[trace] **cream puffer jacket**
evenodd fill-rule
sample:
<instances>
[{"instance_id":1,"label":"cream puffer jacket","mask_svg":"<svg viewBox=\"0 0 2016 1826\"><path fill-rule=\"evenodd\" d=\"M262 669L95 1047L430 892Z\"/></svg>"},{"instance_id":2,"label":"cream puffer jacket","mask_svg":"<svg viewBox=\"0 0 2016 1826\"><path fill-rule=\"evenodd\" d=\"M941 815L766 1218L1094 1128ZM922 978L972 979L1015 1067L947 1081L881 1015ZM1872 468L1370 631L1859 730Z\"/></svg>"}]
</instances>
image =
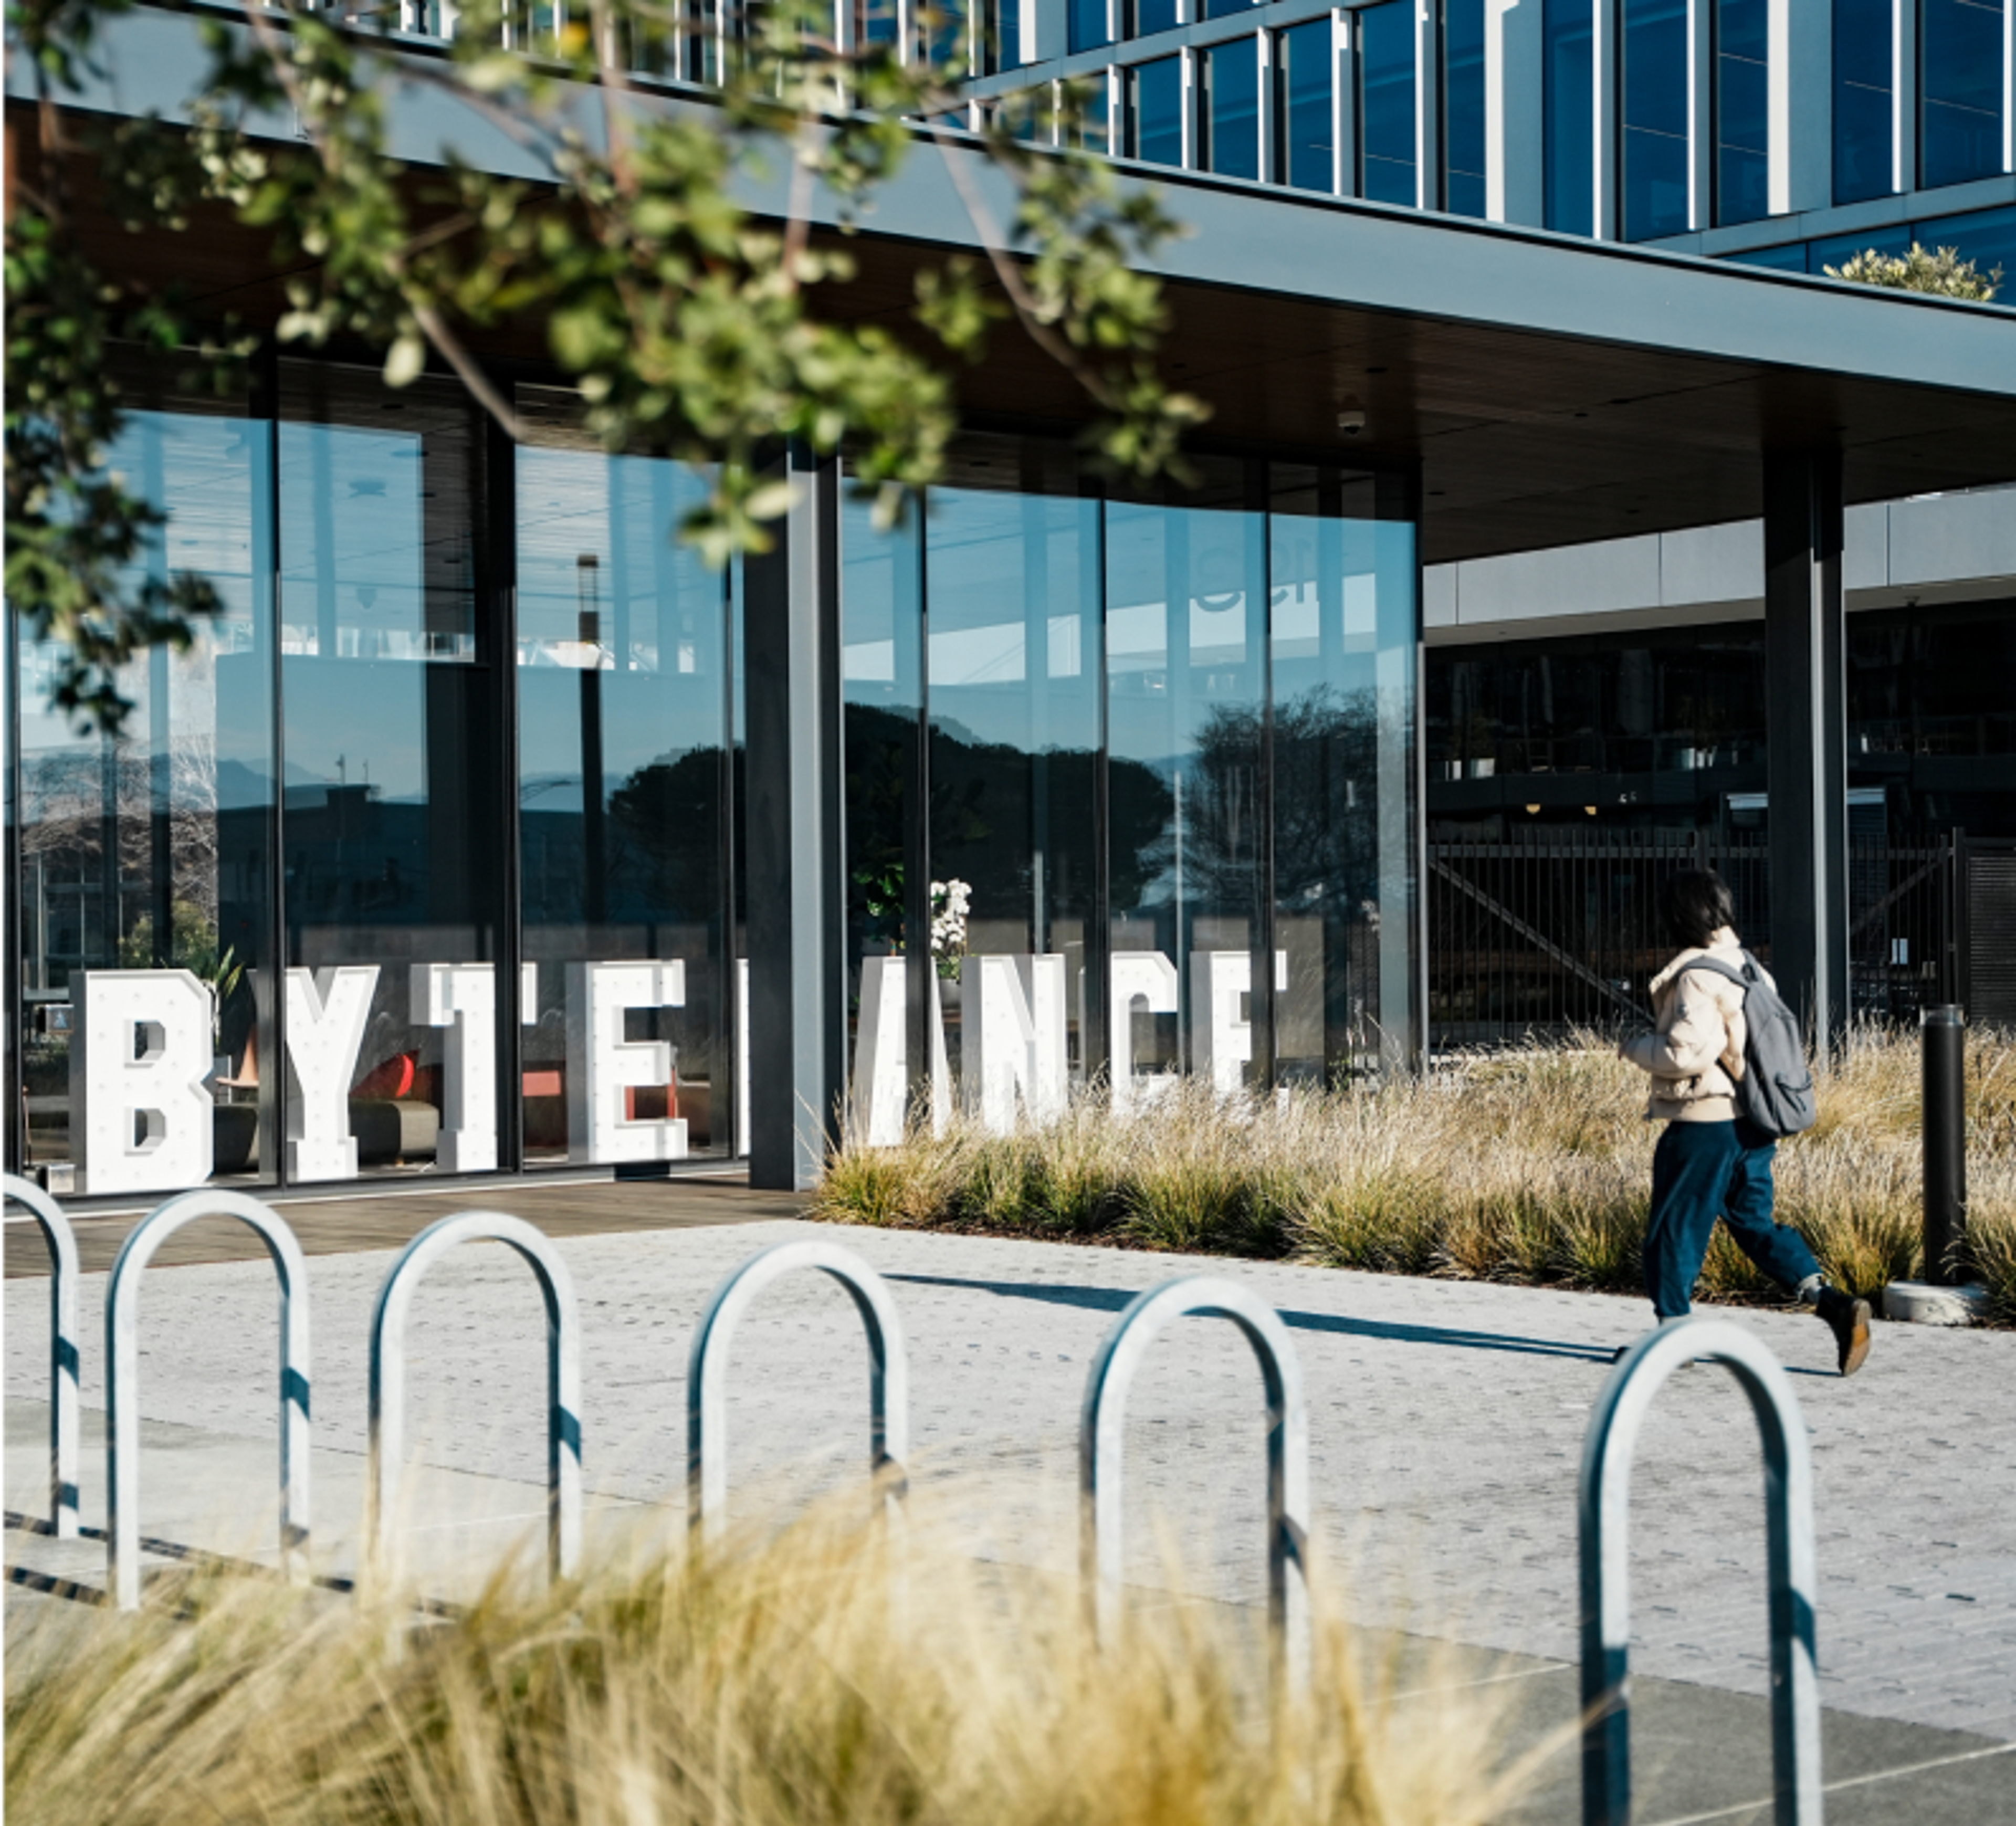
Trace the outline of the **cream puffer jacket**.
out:
<instances>
[{"instance_id":1,"label":"cream puffer jacket","mask_svg":"<svg viewBox=\"0 0 2016 1826\"><path fill-rule=\"evenodd\" d=\"M1691 969L1690 965L1706 956L1741 971L1744 953L1735 932L1725 926L1713 935L1708 946L1682 951L1649 985L1658 1024L1654 1032L1625 1042L1619 1055L1651 1075L1647 1119L1721 1122L1735 1119L1734 1085L1744 1075L1747 1026L1744 1010L1744 992L1737 983L1715 971Z\"/></svg>"}]
</instances>

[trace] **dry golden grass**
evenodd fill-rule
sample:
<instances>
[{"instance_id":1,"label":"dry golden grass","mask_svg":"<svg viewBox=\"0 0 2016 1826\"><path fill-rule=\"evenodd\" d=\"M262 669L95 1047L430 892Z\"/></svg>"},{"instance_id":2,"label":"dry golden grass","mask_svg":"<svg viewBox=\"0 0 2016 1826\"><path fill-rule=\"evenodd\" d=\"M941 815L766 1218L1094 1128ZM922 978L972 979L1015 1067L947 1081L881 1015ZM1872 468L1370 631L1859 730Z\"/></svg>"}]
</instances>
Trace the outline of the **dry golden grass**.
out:
<instances>
[{"instance_id":1,"label":"dry golden grass","mask_svg":"<svg viewBox=\"0 0 2016 1826\"><path fill-rule=\"evenodd\" d=\"M816 1209L833 1220L1107 1240L1152 1248L1298 1259L1336 1266L1636 1291L1655 1126L1642 1120L1645 1079L1592 1035L1574 1043L1468 1057L1420 1079L1323 1092L1301 1089L1271 1104L1226 1107L1196 1080L1181 1082L1122 1121L1082 1096L1058 1122L990 1137L964 1118L884 1150L846 1138L830 1163ZM1778 1216L1805 1234L1832 1280L1863 1295L1921 1272L1918 1050L1914 1036L1861 1032L1822 1081L1818 1126L1780 1147L1776 1167ZM2005 1035L1975 1031L1969 1039L1970 1271L1988 1282L2000 1321L2016 1324L2016 1049ZM1705 1266L1701 1291L1708 1298L1771 1298L1773 1290L1719 1231Z\"/></svg>"},{"instance_id":2,"label":"dry golden grass","mask_svg":"<svg viewBox=\"0 0 2016 1826\"><path fill-rule=\"evenodd\" d=\"M1354 1636L1318 1591L1313 1691L1301 1703L1268 1702L1257 1613L1221 1606L1164 1606L1134 1622L1121 1653L1101 1655L1089 1641L1074 1588L973 1563L933 1535L842 1524L832 1507L776 1536L741 1538L715 1554L614 1561L550 1594L503 1574L466 1613L401 1638L392 1612L239 1576L187 1581L130 1617L58 1607L35 1635L10 1643L6 1700L8 1817L21 1826L213 1826L220 1820L282 1826L1478 1826L1501 1810L1532 1758L1507 1773L1501 1741L1506 1687L1442 1677L1400 1691L1396 1658Z\"/></svg>"}]
</instances>

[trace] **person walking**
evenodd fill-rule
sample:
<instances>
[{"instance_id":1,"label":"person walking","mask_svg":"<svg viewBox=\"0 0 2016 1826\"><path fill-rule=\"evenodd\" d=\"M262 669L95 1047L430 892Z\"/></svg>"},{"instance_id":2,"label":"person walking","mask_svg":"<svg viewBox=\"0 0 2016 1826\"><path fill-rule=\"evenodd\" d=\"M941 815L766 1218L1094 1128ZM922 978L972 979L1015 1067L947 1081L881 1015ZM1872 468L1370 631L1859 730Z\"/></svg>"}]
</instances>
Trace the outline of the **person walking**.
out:
<instances>
[{"instance_id":1,"label":"person walking","mask_svg":"<svg viewBox=\"0 0 2016 1826\"><path fill-rule=\"evenodd\" d=\"M1718 1217L1750 1260L1827 1323L1836 1340L1840 1374L1850 1376L1862 1367L1870 1346L1870 1305L1827 1284L1810 1248L1798 1231L1775 1220L1773 1168L1777 1140L1742 1117L1736 1089L1745 1071L1745 991L1739 979L1747 960L1769 984L1770 978L1745 953L1733 928L1734 906L1727 884L1712 870L1679 871L1662 885L1660 915L1679 953L1651 982L1656 1028L1621 1043L1619 1056L1651 1075L1647 1118L1666 1123L1655 1147L1650 1216L1643 1254L1644 1284L1661 1324L1685 1316Z\"/></svg>"}]
</instances>

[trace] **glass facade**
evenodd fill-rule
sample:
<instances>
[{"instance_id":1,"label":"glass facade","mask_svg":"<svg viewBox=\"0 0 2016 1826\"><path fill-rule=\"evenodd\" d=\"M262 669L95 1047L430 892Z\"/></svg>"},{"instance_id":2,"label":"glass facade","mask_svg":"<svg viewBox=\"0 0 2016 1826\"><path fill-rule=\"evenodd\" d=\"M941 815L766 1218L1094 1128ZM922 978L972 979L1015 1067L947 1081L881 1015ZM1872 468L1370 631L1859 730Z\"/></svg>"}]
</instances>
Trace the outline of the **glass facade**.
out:
<instances>
[{"instance_id":1,"label":"glass facade","mask_svg":"<svg viewBox=\"0 0 2016 1826\"><path fill-rule=\"evenodd\" d=\"M1179 0L1123 0L1128 22L1127 35L1131 38L1148 37L1174 29L1179 22Z\"/></svg>"},{"instance_id":2,"label":"glass facade","mask_svg":"<svg viewBox=\"0 0 2016 1826\"><path fill-rule=\"evenodd\" d=\"M1990 175L2002 170L2007 58L2004 0L1920 0L1921 183L1928 188Z\"/></svg>"},{"instance_id":3,"label":"glass facade","mask_svg":"<svg viewBox=\"0 0 2016 1826\"><path fill-rule=\"evenodd\" d=\"M1200 113L1202 139L1199 163L1202 167L1226 176L1256 180L1261 176L1258 39L1243 37L1199 52Z\"/></svg>"},{"instance_id":4,"label":"glass facade","mask_svg":"<svg viewBox=\"0 0 2016 1826\"><path fill-rule=\"evenodd\" d=\"M81 736L42 706L53 656L30 644L16 654L17 745L7 796L20 1082L9 1087L8 1165L72 1169L85 1195L157 1194L209 1181L285 1187L569 1166L641 1173L746 1151L740 588L676 539L707 477L671 459L600 448L568 389L517 382L515 445L443 379L388 390L376 369L283 359L243 401L184 400L135 369L129 429L110 456L170 517L141 565L208 575L224 602L185 652L150 651L121 680L136 708L117 740ZM956 441L945 480L893 527L844 495L837 524L848 1025L855 1116L886 1136L927 1098L1004 1125L1111 1079L1123 1103L1177 1071L1204 1072L1227 1093L1392 1064L1416 1034L1417 553L1411 473L1201 456L1193 487L1102 492L1068 440L971 432Z\"/></svg>"},{"instance_id":5,"label":"glass facade","mask_svg":"<svg viewBox=\"0 0 2016 1826\"><path fill-rule=\"evenodd\" d=\"M1618 0L1621 19L1620 149L1623 239L1639 240L1683 232L1690 227L1687 0Z\"/></svg>"},{"instance_id":6,"label":"glass facade","mask_svg":"<svg viewBox=\"0 0 2016 1826\"><path fill-rule=\"evenodd\" d=\"M1326 18L1278 33L1276 38L1277 175L1280 181L1294 188L1329 192L1336 185L1334 86L1336 67L1332 23Z\"/></svg>"},{"instance_id":7,"label":"glass facade","mask_svg":"<svg viewBox=\"0 0 2016 1826\"><path fill-rule=\"evenodd\" d=\"M134 707L118 739L79 733L45 704L56 652L23 639L9 669L17 684L8 872L18 896L13 981L20 985L18 1124L9 1122L9 1166L74 1163L79 1190L108 1194L220 1177L243 1184L273 1178L282 1125L274 1010L275 614L272 574L272 442L245 402L178 398L135 364L119 363L120 381L135 409L106 463L171 519L139 560L139 574L197 571L215 585L223 606L180 654L157 647L124 668L118 686Z\"/></svg>"},{"instance_id":8,"label":"glass facade","mask_svg":"<svg viewBox=\"0 0 2016 1826\"><path fill-rule=\"evenodd\" d=\"M1544 51L1543 138L1545 226L1561 232L1586 235L1593 233L1595 124L1593 35L1593 0L1545 0L1543 13Z\"/></svg>"},{"instance_id":9,"label":"glass facade","mask_svg":"<svg viewBox=\"0 0 2016 1826\"><path fill-rule=\"evenodd\" d=\"M1443 0L1442 34L1443 59L1442 117L1444 148L1445 207L1452 214L1481 219L1486 214L1486 117L1485 52L1485 0Z\"/></svg>"},{"instance_id":10,"label":"glass facade","mask_svg":"<svg viewBox=\"0 0 2016 1826\"><path fill-rule=\"evenodd\" d=\"M1067 41L1071 55L1106 45L1112 41L1109 11L1109 0L1068 0L1067 21Z\"/></svg>"},{"instance_id":11,"label":"glass facade","mask_svg":"<svg viewBox=\"0 0 2016 1826\"><path fill-rule=\"evenodd\" d=\"M1417 200L1416 135L1416 41L1412 0L1384 0L1357 13L1360 195L1375 201L1413 206Z\"/></svg>"},{"instance_id":12,"label":"glass facade","mask_svg":"<svg viewBox=\"0 0 2016 1826\"><path fill-rule=\"evenodd\" d=\"M1714 12L1715 210L1717 223L1729 224L1757 220L1769 214L1769 0L1716 0Z\"/></svg>"},{"instance_id":13,"label":"glass facade","mask_svg":"<svg viewBox=\"0 0 2016 1826\"><path fill-rule=\"evenodd\" d=\"M518 409L536 430L515 462L516 685L520 848L521 1107L526 1164L668 1159L725 1150L725 1082L729 1071L728 807L733 802L729 601L723 578L672 539L673 529L705 494L705 477L669 460L607 454L580 431L574 396L556 390L520 387ZM620 1085L597 1075L599 1053L621 1047Z\"/></svg>"},{"instance_id":14,"label":"glass facade","mask_svg":"<svg viewBox=\"0 0 2016 1826\"><path fill-rule=\"evenodd\" d=\"M1894 123L1895 70L1895 9L1899 0L1833 0L1832 32L1833 101L1833 201L1840 205L1892 193L1895 188Z\"/></svg>"},{"instance_id":15,"label":"glass facade","mask_svg":"<svg viewBox=\"0 0 2016 1826\"><path fill-rule=\"evenodd\" d=\"M852 1076L855 1118L869 1137L892 1138L925 1088L1002 1125L1108 1075L1123 1106L1183 1070L1207 1074L1226 1092L1377 1064L1405 1051L1413 1014L1416 544L1406 478L1237 459L1198 459L1195 487L1098 495L1064 445L1003 437L964 438L917 526L879 532L854 508L843 525L843 672L848 683L848 873L855 890ZM903 816L904 795L923 792L929 820ZM928 959L909 938L923 921L932 935ZM909 884L928 878L929 905Z\"/></svg>"},{"instance_id":16,"label":"glass facade","mask_svg":"<svg viewBox=\"0 0 2016 1826\"><path fill-rule=\"evenodd\" d=\"M1183 110L1185 97L1182 59L1170 56L1130 67L1126 72L1125 156L1147 162L1179 167L1183 163Z\"/></svg>"}]
</instances>

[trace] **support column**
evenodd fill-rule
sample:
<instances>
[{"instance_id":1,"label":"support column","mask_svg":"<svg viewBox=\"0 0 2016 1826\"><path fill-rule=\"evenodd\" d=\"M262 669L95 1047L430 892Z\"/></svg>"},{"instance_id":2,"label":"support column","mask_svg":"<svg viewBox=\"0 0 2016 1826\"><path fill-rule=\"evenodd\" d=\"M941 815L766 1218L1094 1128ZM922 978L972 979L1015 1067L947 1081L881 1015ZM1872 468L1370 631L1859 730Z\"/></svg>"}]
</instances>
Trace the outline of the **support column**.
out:
<instances>
[{"instance_id":1,"label":"support column","mask_svg":"<svg viewBox=\"0 0 2016 1826\"><path fill-rule=\"evenodd\" d=\"M760 1189L802 1190L816 1182L835 1124L845 1072L845 977L841 817L843 780L839 648L837 462L794 445L777 469L787 471L794 497L771 551L745 563L747 734L745 817L749 987L750 1183Z\"/></svg>"},{"instance_id":2,"label":"support column","mask_svg":"<svg viewBox=\"0 0 2016 1826\"><path fill-rule=\"evenodd\" d=\"M1844 1036L1849 1014L1849 974L1841 458L1838 450L1767 452L1764 461L1767 771L1773 972L1784 999L1799 1014L1817 1051L1831 1050Z\"/></svg>"}]
</instances>

